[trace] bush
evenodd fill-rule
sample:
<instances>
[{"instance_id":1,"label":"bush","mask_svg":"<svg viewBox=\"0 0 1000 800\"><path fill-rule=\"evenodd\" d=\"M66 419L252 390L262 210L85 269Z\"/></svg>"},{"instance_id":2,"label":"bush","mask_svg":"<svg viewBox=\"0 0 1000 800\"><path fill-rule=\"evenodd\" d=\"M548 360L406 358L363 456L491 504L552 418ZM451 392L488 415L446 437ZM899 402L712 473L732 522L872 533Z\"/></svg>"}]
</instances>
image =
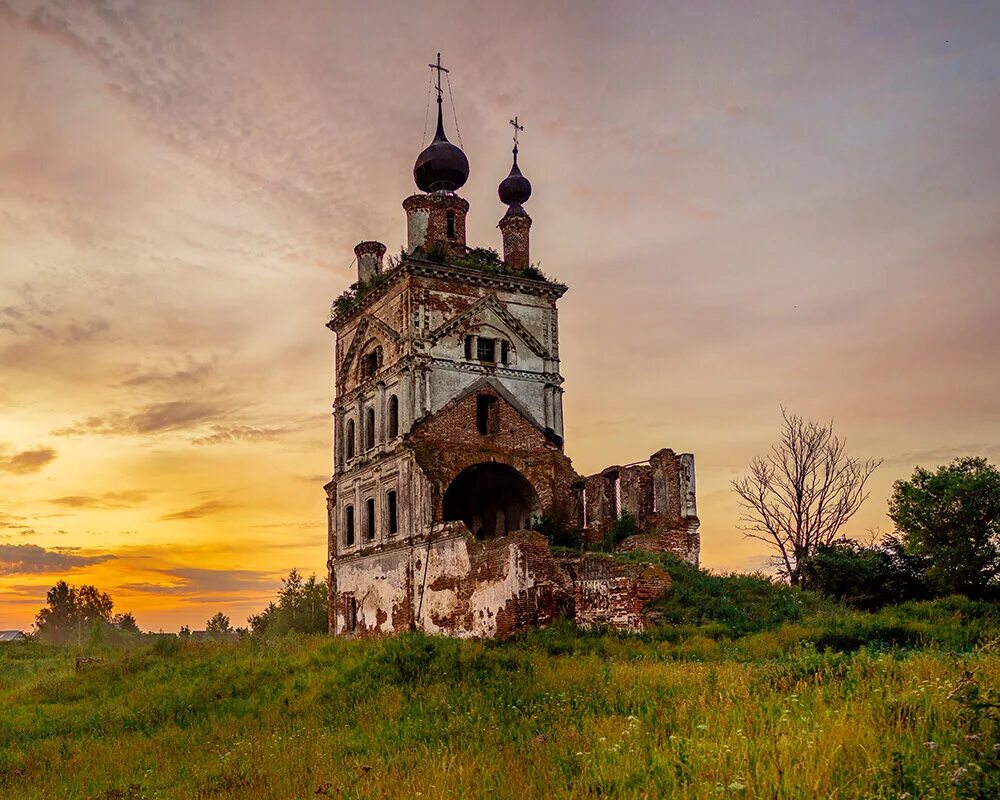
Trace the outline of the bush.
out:
<instances>
[{"instance_id":1,"label":"bush","mask_svg":"<svg viewBox=\"0 0 1000 800\"><path fill-rule=\"evenodd\" d=\"M664 596L652 604L651 609L658 613L662 623L677 625L698 625L713 624L721 626L727 636L734 637L774 629L785 623L799 621L809 614L836 607L833 603L814 593L802 590L762 575L715 575L695 567L670 554L623 553L615 557L633 561L655 561L671 575L672 584Z\"/></svg>"},{"instance_id":2,"label":"bush","mask_svg":"<svg viewBox=\"0 0 1000 800\"><path fill-rule=\"evenodd\" d=\"M839 540L829 545L820 545L812 558L803 564L804 583L810 588L836 600L863 610L876 610L888 604L924 598L926 594L921 576L921 564L906 553L901 543L892 536L880 543L867 546L848 539Z\"/></svg>"}]
</instances>

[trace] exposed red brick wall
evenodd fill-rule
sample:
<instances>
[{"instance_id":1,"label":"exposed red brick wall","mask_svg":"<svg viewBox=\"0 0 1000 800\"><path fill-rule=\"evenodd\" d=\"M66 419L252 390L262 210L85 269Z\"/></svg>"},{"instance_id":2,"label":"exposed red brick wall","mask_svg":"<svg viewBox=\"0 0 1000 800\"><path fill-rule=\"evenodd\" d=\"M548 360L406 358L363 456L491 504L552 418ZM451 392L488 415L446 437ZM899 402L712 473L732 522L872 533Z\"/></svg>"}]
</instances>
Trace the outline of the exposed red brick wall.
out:
<instances>
[{"instance_id":1,"label":"exposed red brick wall","mask_svg":"<svg viewBox=\"0 0 1000 800\"><path fill-rule=\"evenodd\" d=\"M522 270L530 265L530 258L529 241L531 222L530 217L525 214L504 216L498 224L503 240L503 259L512 270Z\"/></svg>"},{"instance_id":2,"label":"exposed red brick wall","mask_svg":"<svg viewBox=\"0 0 1000 800\"><path fill-rule=\"evenodd\" d=\"M650 602L662 596L671 583L669 575L658 567L647 564L625 564L597 555L590 555L565 563L573 576L576 623L584 626L605 625L632 631L641 631L647 627L648 621L645 611Z\"/></svg>"},{"instance_id":3,"label":"exposed red brick wall","mask_svg":"<svg viewBox=\"0 0 1000 800\"><path fill-rule=\"evenodd\" d=\"M447 405L433 416L420 421L411 432L407 442L414 450L418 463L434 484L435 520L441 520L443 494L454 478L466 468L479 463L495 462L505 464L517 470L529 481L537 494L543 512L561 518L570 513L575 501L573 486L579 479L569 460L562 452L561 447L532 424L491 387L486 386L480 392L467 395ZM499 432L486 436L479 433L476 422L477 394L487 394L497 399L499 415Z\"/></svg>"},{"instance_id":4,"label":"exposed red brick wall","mask_svg":"<svg viewBox=\"0 0 1000 800\"><path fill-rule=\"evenodd\" d=\"M430 248L435 241L441 242L462 253L466 247L466 216L469 209L469 202L454 194L434 193L412 195L403 202L403 208L409 214L415 211L428 211L428 224L424 245L425 250ZM454 214L455 235L450 240L447 235L447 212Z\"/></svg>"}]
</instances>

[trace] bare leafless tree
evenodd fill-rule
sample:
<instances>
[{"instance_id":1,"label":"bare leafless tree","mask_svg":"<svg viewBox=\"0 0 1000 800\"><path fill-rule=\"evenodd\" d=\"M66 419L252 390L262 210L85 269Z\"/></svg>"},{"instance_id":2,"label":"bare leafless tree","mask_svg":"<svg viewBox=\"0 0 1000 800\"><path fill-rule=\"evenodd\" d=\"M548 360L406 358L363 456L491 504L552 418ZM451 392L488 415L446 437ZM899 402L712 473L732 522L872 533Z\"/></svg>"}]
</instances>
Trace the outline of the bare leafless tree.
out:
<instances>
[{"instance_id":1,"label":"bare leafless tree","mask_svg":"<svg viewBox=\"0 0 1000 800\"><path fill-rule=\"evenodd\" d=\"M739 498L742 511L739 526L747 537L764 541L777 551L776 560L792 585L800 585L802 577L802 566L820 545L831 544L840 529L858 510L868 496L864 485L883 460L851 458L845 454L846 441L834 435L832 423L821 424L804 419L782 408L782 426L779 440L768 455L755 457L750 463L749 474L731 482Z\"/></svg>"}]
</instances>

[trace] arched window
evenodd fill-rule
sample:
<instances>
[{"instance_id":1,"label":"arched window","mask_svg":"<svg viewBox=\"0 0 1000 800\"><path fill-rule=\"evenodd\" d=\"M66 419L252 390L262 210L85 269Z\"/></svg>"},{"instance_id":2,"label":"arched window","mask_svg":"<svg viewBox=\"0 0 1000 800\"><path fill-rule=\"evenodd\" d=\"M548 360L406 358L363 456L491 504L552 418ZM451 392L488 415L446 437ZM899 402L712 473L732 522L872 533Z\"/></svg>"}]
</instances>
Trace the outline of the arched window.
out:
<instances>
[{"instance_id":1,"label":"arched window","mask_svg":"<svg viewBox=\"0 0 1000 800\"><path fill-rule=\"evenodd\" d=\"M346 427L346 458L349 459L353 458L355 454L355 424L353 420L348 420Z\"/></svg>"},{"instance_id":2,"label":"arched window","mask_svg":"<svg viewBox=\"0 0 1000 800\"><path fill-rule=\"evenodd\" d=\"M354 509L353 505L347 505L345 508L345 519L344 540L345 546L353 546L355 540L354 521Z\"/></svg>"},{"instance_id":3,"label":"arched window","mask_svg":"<svg viewBox=\"0 0 1000 800\"><path fill-rule=\"evenodd\" d=\"M455 214L452 210L451 211L446 212L446 235L448 239L454 239L456 235Z\"/></svg>"},{"instance_id":4,"label":"arched window","mask_svg":"<svg viewBox=\"0 0 1000 800\"><path fill-rule=\"evenodd\" d=\"M375 412L374 408L369 408L366 413L365 434L366 449L370 449L374 448L376 439L375 420Z\"/></svg>"},{"instance_id":5,"label":"arched window","mask_svg":"<svg viewBox=\"0 0 1000 800\"><path fill-rule=\"evenodd\" d=\"M398 530L397 511L397 494L395 490L389 490L386 495L387 525L387 532L391 535L396 534Z\"/></svg>"},{"instance_id":6,"label":"arched window","mask_svg":"<svg viewBox=\"0 0 1000 800\"><path fill-rule=\"evenodd\" d=\"M366 517L365 521L366 541L374 541L375 537L375 498L368 498L366 501Z\"/></svg>"},{"instance_id":7,"label":"arched window","mask_svg":"<svg viewBox=\"0 0 1000 800\"><path fill-rule=\"evenodd\" d=\"M397 396L393 394L388 398L387 411L388 423L387 421L388 438L395 438L399 433L399 406Z\"/></svg>"}]
</instances>

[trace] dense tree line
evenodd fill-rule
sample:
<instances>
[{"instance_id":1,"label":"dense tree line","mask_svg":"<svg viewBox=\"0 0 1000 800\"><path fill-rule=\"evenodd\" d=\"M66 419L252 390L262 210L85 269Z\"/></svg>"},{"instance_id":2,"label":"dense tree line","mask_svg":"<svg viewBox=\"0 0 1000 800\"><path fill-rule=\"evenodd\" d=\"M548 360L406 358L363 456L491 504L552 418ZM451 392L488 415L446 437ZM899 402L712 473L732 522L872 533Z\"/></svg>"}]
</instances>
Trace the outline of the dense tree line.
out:
<instances>
[{"instance_id":1,"label":"dense tree line","mask_svg":"<svg viewBox=\"0 0 1000 800\"><path fill-rule=\"evenodd\" d=\"M896 530L881 541L865 545L845 539L821 545L805 564L803 581L809 587L860 608L875 609L891 603L959 594L975 599L1000 600L1000 471L983 458L961 458L932 472L919 466L909 480L896 481L889 503L889 516Z\"/></svg>"}]
</instances>

